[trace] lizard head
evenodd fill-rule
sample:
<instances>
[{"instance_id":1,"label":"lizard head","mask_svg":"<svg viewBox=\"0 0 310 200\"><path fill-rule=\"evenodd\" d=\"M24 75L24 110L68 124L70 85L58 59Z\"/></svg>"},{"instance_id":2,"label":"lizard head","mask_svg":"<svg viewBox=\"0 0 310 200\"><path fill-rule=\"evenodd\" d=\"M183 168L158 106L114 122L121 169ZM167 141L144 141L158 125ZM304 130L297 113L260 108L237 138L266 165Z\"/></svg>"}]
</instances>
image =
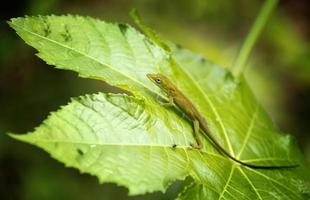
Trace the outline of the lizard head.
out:
<instances>
[{"instance_id":1,"label":"lizard head","mask_svg":"<svg viewBox=\"0 0 310 200\"><path fill-rule=\"evenodd\" d=\"M154 83L165 92L168 94L172 94L170 93L175 90L175 88L174 86L169 79L165 76L161 74L157 73L152 73L154 74L147 74L146 76Z\"/></svg>"},{"instance_id":2,"label":"lizard head","mask_svg":"<svg viewBox=\"0 0 310 200\"><path fill-rule=\"evenodd\" d=\"M153 73L155 74L147 74L146 76L154 83L159 87L162 89L164 89L165 80L167 80L167 79L164 75L157 73Z\"/></svg>"}]
</instances>

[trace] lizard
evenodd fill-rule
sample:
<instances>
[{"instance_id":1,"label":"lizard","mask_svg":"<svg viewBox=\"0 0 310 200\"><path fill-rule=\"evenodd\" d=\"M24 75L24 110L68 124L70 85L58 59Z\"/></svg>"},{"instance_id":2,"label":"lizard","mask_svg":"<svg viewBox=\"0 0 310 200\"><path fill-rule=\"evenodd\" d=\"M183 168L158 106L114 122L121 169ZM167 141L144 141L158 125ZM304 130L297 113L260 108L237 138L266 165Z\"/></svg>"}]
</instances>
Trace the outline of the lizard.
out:
<instances>
[{"instance_id":1,"label":"lizard","mask_svg":"<svg viewBox=\"0 0 310 200\"><path fill-rule=\"evenodd\" d=\"M203 145L199 135L200 130L202 130L215 146L224 154L234 161L240 164L251 168L266 169L289 168L293 168L299 165L291 165L269 166L262 166L250 164L242 161L236 158L226 151L216 140L211 134L206 120L200 113L188 97L179 90L165 75L158 73L153 73L145 75L166 94L168 98L168 102L158 102L163 106L168 107L176 105L181 111L185 113L188 118L193 122L193 135L195 140L197 144L195 145L190 144L194 148L200 150L203 146Z\"/></svg>"}]
</instances>

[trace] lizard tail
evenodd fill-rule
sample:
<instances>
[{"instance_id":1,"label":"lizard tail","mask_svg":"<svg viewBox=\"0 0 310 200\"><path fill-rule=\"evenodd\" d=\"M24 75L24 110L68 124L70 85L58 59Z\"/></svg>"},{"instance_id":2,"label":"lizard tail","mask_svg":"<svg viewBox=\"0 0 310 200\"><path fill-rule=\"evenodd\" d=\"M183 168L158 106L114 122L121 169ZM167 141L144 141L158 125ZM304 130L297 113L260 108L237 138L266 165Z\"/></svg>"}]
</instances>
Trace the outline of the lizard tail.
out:
<instances>
[{"instance_id":1,"label":"lizard tail","mask_svg":"<svg viewBox=\"0 0 310 200\"><path fill-rule=\"evenodd\" d=\"M201 128L206 135L211 141L213 143L214 143L217 148L218 149L224 154L232 160L242 165L246 166L250 168L257 169L284 169L295 168L299 166L298 164L286 165L279 165L271 166L273 165L268 166L264 166L256 165L244 162L236 158L229 153L221 146L211 134L205 120L201 121L200 120L200 124Z\"/></svg>"}]
</instances>

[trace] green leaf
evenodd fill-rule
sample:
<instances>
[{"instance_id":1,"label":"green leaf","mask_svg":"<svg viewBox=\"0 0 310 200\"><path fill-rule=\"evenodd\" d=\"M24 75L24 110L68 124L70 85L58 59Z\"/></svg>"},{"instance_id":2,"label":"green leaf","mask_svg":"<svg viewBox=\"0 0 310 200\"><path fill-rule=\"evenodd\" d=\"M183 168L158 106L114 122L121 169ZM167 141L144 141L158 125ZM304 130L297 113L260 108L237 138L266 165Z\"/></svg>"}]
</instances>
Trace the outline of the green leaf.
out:
<instances>
[{"instance_id":1,"label":"green leaf","mask_svg":"<svg viewBox=\"0 0 310 200\"><path fill-rule=\"evenodd\" d=\"M151 43L148 38L141 34L131 27L125 24L112 24L88 17L72 16L41 16L35 17L18 18L12 19L9 23L24 40L39 51L38 56L49 64L56 66L56 68L76 71L81 77L104 80L110 84L128 90L136 95L153 90L153 84L149 82L145 74L157 71L162 67L163 69L169 65L165 51Z\"/></svg>"},{"instance_id":2,"label":"green leaf","mask_svg":"<svg viewBox=\"0 0 310 200\"><path fill-rule=\"evenodd\" d=\"M34 131L25 135L10 134L15 138L36 145L50 153L52 157L83 172L97 176L101 182L113 182L127 187L130 194L142 194L155 191L164 191L173 181L190 176L193 180L177 198L182 199L301 199L309 197L309 174L303 164L301 153L291 137L280 132L253 96L244 78L235 80L229 72L200 56L183 49L173 49L172 55L128 25L110 24L87 17L67 16L49 16L45 17L29 17L12 19L10 24L25 41L39 51L38 56L58 68L76 71L80 76L102 80L132 92L135 96L108 94L93 94L75 98L67 105L52 114ZM286 165L300 163L301 167L290 169L266 170L256 170L241 166L221 154L212 146L207 137L203 138L204 148L200 151L189 148L189 143L194 143L191 124L183 115L179 109L161 107L156 101L156 96L162 96L159 90L146 78L145 74L159 72L168 76L186 96L188 96L207 120L212 134L223 147L233 155L245 162L257 165Z\"/></svg>"},{"instance_id":3,"label":"green leaf","mask_svg":"<svg viewBox=\"0 0 310 200\"><path fill-rule=\"evenodd\" d=\"M32 133L24 135L12 135L14 138L29 142L42 148L48 152L56 159L64 163L68 166L77 168L82 172L86 172L97 176L101 182L115 182L129 188L131 194L136 194L155 191L159 190L164 191L171 181L180 178L187 176L188 154L185 150L188 146L188 142L187 137L191 137L191 128L189 125L181 126L175 122L182 120L178 115L172 114L169 119L160 116L168 111L155 104L151 106L146 107L144 101L130 96L123 95L101 94L87 96L73 99L71 103L60 110L51 114L51 116L39 127ZM178 150L171 147L174 143L179 144ZM170 132L175 128L174 135ZM178 127L171 127L175 124Z\"/></svg>"}]
</instances>

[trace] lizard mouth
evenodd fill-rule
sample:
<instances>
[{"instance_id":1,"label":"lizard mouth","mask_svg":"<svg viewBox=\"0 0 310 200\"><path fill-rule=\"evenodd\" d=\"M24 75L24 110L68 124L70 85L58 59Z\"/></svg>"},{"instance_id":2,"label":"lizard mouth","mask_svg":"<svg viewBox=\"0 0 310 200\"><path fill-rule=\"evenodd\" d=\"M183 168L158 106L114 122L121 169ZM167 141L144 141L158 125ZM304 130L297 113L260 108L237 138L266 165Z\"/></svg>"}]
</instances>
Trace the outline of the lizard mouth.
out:
<instances>
[{"instance_id":1,"label":"lizard mouth","mask_svg":"<svg viewBox=\"0 0 310 200\"><path fill-rule=\"evenodd\" d=\"M155 74L146 74L146 75L150 80L154 82L155 80Z\"/></svg>"}]
</instances>

